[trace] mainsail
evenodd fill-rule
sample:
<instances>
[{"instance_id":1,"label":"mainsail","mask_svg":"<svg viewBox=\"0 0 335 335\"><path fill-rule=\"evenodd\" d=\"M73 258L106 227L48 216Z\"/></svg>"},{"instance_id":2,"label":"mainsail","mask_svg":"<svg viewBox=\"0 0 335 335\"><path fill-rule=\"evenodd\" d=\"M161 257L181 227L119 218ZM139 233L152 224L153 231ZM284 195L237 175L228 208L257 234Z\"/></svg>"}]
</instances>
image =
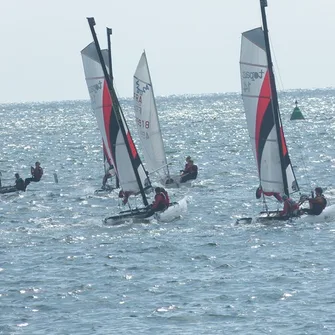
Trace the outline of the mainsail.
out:
<instances>
[{"instance_id":1,"label":"mainsail","mask_svg":"<svg viewBox=\"0 0 335 335\"><path fill-rule=\"evenodd\" d=\"M143 52L135 72L133 81L134 97L134 105L136 121L145 163L149 173L156 172L163 178L168 177L169 173L160 126L154 94L147 60L145 52Z\"/></svg>"},{"instance_id":2,"label":"mainsail","mask_svg":"<svg viewBox=\"0 0 335 335\"><path fill-rule=\"evenodd\" d=\"M145 186L151 186L131 136L113 86L107 71L106 65L107 50L101 50L94 34L95 42L93 42L81 51L86 81L90 95L92 107L96 116L103 141L105 154L108 160L114 167L121 186L124 192L141 193L145 205L149 205L144 192Z\"/></svg>"},{"instance_id":3,"label":"mainsail","mask_svg":"<svg viewBox=\"0 0 335 335\"><path fill-rule=\"evenodd\" d=\"M272 69L271 58L269 63L269 55L270 51L266 46L265 33L261 27L242 33L240 64L242 95L252 149L256 160L261 187L264 192L274 192L288 195L291 193L299 190L298 186L290 160L283 131Z\"/></svg>"}]
</instances>

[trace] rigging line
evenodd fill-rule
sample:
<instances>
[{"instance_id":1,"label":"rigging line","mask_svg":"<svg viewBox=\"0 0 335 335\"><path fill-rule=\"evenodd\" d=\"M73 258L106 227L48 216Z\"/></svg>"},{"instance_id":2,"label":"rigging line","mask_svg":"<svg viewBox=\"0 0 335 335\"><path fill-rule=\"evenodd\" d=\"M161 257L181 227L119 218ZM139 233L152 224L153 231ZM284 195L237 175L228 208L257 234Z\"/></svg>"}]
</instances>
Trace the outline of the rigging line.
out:
<instances>
[{"instance_id":1,"label":"rigging line","mask_svg":"<svg viewBox=\"0 0 335 335\"><path fill-rule=\"evenodd\" d=\"M270 41L271 47L275 65L276 65L277 72L276 77L279 79L280 85L283 91L285 91L282 78L280 74L279 68L275 52L273 51L275 50L273 46L271 39ZM301 156L300 154L303 164L303 165L305 172L307 172L307 165L306 164L302 150L300 150L301 154ZM308 173L306 173L307 184L308 183L309 185L307 186L311 187L311 181L309 177L308 178ZM301 194L301 192L298 193Z\"/></svg>"},{"instance_id":2,"label":"rigging line","mask_svg":"<svg viewBox=\"0 0 335 335\"><path fill-rule=\"evenodd\" d=\"M275 77L279 79L281 90L283 91L285 90L284 87L282 79L280 74L279 67L275 52L274 50L275 50L272 43L271 38L270 40L269 38L272 52L271 54L272 54L275 65L276 71L277 69L276 73L277 72L275 76ZM277 82L279 81L277 80L276 80Z\"/></svg>"}]
</instances>

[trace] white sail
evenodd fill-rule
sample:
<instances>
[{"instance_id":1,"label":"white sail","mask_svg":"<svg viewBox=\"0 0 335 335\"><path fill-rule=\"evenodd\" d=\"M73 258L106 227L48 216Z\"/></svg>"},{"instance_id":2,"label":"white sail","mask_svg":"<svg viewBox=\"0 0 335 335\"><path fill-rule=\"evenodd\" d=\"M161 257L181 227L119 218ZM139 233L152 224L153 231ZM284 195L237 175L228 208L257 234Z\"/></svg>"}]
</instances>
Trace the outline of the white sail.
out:
<instances>
[{"instance_id":1,"label":"white sail","mask_svg":"<svg viewBox=\"0 0 335 335\"><path fill-rule=\"evenodd\" d=\"M108 125L112 107L111 100L110 98L108 102L103 98L105 90L107 89L103 71L98 57L94 43L90 43L86 48L81 51L82 59L85 73L85 77L88 89L90 95L92 108L96 118L99 130L101 134L103 143L104 150L107 160L111 165L113 162ZM101 50L106 64L108 64L108 50ZM102 103L104 99L106 103Z\"/></svg>"},{"instance_id":2,"label":"white sail","mask_svg":"<svg viewBox=\"0 0 335 335\"><path fill-rule=\"evenodd\" d=\"M134 75L134 105L136 121L137 126L147 170L150 173L157 171L162 178L168 175L169 171L168 170L163 141L159 121L154 94L145 52L143 52Z\"/></svg>"},{"instance_id":3,"label":"white sail","mask_svg":"<svg viewBox=\"0 0 335 335\"><path fill-rule=\"evenodd\" d=\"M298 187L289 157L280 119L279 111L275 108L271 91L270 79L265 46L264 32L261 27L242 33L240 61L242 95L252 149L257 163L258 172L261 186L264 192L274 192L283 194L285 190L284 183L284 178L287 178L288 190L290 193L298 190ZM277 129L275 125L275 113L278 113L280 125L280 135L277 134ZM282 152L280 152L280 147L277 138L281 139ZM285 169L282 169L281 158ZM285 176L282 175L284 170Z\"/></svg>"}]
</instances>

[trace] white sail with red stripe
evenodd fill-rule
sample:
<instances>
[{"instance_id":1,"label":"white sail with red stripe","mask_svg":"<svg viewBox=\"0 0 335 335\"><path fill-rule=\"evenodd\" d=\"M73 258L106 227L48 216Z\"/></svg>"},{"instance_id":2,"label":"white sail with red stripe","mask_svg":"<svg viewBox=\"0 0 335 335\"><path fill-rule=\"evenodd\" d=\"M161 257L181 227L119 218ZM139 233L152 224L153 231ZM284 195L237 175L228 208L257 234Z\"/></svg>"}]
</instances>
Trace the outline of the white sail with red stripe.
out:
<instances>
[{"instance_id":1,"label":"white sail with red stripe","mask_svg":"<svg viewBox=\"0 0 335 335\"><path fill-rule=\"evenodd\" d=\"M299 190L298 186L290 160L282 127L278 104L271 91L271 79L268 64L264 32L261 27L242 33L240 64L242 95L249 134L254 155L256 160L260 182L263 192L271 192L290 195L289 194Z\"/></svg>"},{"instance_id":2,"label":"white sail with red stripe","mask_svg":"<svg viewBox=\"0 0 335 335\"><path fill-rule=\"evenodd\" d=\"M137 193L142 191L146 184L151 185L149 181L134 144L130 133L122 112L116 95L114 89L110 91L104 73L95 44L93 42L81 51L86 81L90 95L92 107L95 114L100 132L102 137L104 152L107 157L109 163L113 165L119 180L120 185L125 192ZM101 50L106 66L108 57L108 50ZM144 202L148 204L144 194L142 194Z\"/></svg>"}]
</instances>

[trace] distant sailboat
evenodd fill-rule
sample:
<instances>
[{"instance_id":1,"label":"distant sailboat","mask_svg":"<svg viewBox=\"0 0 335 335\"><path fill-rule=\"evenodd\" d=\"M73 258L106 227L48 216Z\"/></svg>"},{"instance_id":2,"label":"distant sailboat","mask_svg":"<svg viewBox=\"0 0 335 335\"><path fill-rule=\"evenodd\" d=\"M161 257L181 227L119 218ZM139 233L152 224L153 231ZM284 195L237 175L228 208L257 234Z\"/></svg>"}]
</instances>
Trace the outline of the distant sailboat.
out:
<instances>
[{"instance_id":1,"label":"distant sailboat","mask_svg":"<svg viewBox=\"0 0 335 335\"><path fill-rule=\"evenodd\" d=\"M134 106L136 121L145 163L149 174L157 173L159 176L160 183L167 187L179 187L180 176L171 176L170 173L166 157L162 135L154 93L145 50L141 56L134 75Z\"/></svg>"},{"instance_id":2,"label":"distant sailboat","mask_svg":"<svg viewBox=\"0 0 335 335\"><path fill-rule=\"evenodd\" d=\"M132 138L115 91L112 78L108 73L104 54L104 50L101 50L99 44L94 28L95 23L94 18L88 18L88 20L94 41L81 51L82 56L86 80L89 91L93 109L99 115L98 122L108 157L114 168L118 178L123 194L134 195L140 195L142 199L143 207L126 210L104 220L104 223L113 224L121 220L136 218L145 218L150 210L145 191L153 189L148 175L144 168ZM168 209L164 211L164 214L178 207L179 203L173 203ZM107 28L108 42L110 45L110 38L111 30ZM109 64L111 64L111 56L109 56Z\"/></svg>"}]
</instances>

